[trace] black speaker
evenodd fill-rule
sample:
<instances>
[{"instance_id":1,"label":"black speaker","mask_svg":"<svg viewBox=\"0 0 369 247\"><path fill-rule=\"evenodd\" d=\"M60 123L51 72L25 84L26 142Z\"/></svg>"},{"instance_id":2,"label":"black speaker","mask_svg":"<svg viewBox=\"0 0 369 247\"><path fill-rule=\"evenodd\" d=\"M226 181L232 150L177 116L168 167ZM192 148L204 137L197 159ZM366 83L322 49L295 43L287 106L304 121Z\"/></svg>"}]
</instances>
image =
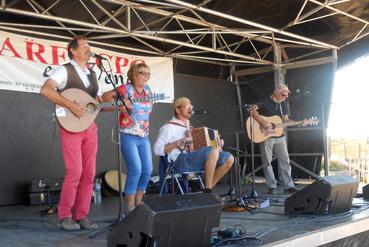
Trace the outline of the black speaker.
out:
<instances>
[{"instance_id":1,"label":"black speaker","mask_svg":"<svg viewBox=\"0 0 369 247\"><path fill-rule=\"evenodd\" d=\"M369 200L369 184L364 186L363 185L362 190L363 197L365 200Z\"/></svg>"},{"instance_id":2,"label":"black speaker","mask_svg":"<svg viewBox=\"0 0 369 247\"><path fill-rule=\"evenodd\" d=\"M285 200L285 214L303 214L307 213L316 214L335 214L347 211L351 209L353 199L357 192L359 182L350 176L342 175L335 176L328 176L314 182Z\"/></svg>"},{"instance_id":3,"label":"black speaker","mask_svg":"<svg viewBox=\"0 0 369 247\"><path fill-rule=\"evenodd\" d=\"M160 247L173 246L209 246L211 242L211 229L219 225L222 206L220 201L211 194L207 193L200 194L170 195L162 197L149 198L144 200L143 204L138 207L125 217L122 222L114 225L108 236L108 247L117 246L156 246Z\"/></svg>"}]
</instances>

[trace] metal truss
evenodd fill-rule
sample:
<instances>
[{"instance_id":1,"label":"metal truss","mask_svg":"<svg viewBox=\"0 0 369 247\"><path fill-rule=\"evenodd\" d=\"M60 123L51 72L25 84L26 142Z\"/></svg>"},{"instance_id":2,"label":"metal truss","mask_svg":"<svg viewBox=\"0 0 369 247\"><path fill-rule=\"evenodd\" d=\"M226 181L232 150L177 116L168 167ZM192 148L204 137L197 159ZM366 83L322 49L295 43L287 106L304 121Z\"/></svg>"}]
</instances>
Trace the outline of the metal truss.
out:
<instances>
[{"instance_id":1,"label":"metal truss","mask_svg":"<svg viewBox=\"0 0 369 247\"><path fill-rule=\"evenodd\" d=\"M362 25L362 27L359 31L347 34L348 37L355 35L351 40L340 45L340 48L344 46L352 43L368 35L369 35L369 21L363 19L346 12L335 7L336 6L341 4L345 4L353 0L325 0L322 2L315 0L305 0L299 12L294 21L290 22L286 27L286 28L305 23L314 21L325 18L328 18L335 15L342 15L356 21L357 23ZM307 3L311 3L317 6L311 10L305 12L306 7ZM330 13L319 15L319 14L323 9L328 11Z\"/></svg>"},{"instance_id":2,"label":"metal truss","mask_svg":"<svg viewBox=\"0 0 369 247\"><path fill-rule=\"evenodd\" d=\"M295 67L304 64L311 65L315 60L318 64L331 61L330 57L315 57L319 54L329 50L336 50L346 44L331 44L285 31L291 27L335 15L344 15L364 25L362 29L356 33L350 43L368 35L368 22L336 8L338 4L342 4L350 0L327 0L323 2L315 0L305 0L293 21L289 23L283 28L279 29L210 9L206 7L213 0L205 0L196 5L180 0L72 0L39 0L13 1L1 0L0 13L40 20L44 20L46 24L30 24L11 21L0 22L0 29L53 37L66 40L78 34L87 36L92 44L149 55L164 56L226 66L242 66L253 69L255 73L259 71L264 71L277 66ZM72 3L78 7L78 13L72 14L61 11L61 5ZM281 60L276 64L273 52L276 48L281 49ZM231 23L234 25L220 25L213 22L214 18L221 18L220 23ZM317 5L315 9L304 11L308 3ZM289 54L290 49L301 50L298 56ZM323 9L329 10L331 14L316 15Z\"/></svg>"}]
</instances>

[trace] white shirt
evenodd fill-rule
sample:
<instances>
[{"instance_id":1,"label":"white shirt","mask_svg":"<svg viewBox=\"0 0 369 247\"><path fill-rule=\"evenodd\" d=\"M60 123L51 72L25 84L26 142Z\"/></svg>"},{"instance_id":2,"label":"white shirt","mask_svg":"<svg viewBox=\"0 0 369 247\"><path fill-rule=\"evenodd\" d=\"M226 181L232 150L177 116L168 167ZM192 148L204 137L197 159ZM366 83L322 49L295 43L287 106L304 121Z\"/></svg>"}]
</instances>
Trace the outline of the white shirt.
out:
<instances>
[{"instance_id":1,"label":"white shirt","mask_svg":"<svg viewBox=\"0 0 369 247\"><path fill-rule=\"evenodd\" d=\"M59 66L53 70L49 78L57 82L58 86L57 86L59 90L63 90L65 88L68 78L67 69L63 66ZM90 82L88 78L88 75L90 75L90 70L86 68L84 72L77 63L73 60L69 62L73 65L77 72L85 87L87 88L90 86ZM97 95L101 97L102 93L99 86Z\"/></svg>"},{"instance_id":2,"label":"white shirt","mask_svg":"<svg viewBox=\"0 0 369 247\"><path fill-rule=\"evenodd\" d=\"M187 121L186 127L179 126L174 124L167 123L160 128L158 137L154 145L154 154L158 156L163 156L165 155L164 151L165 145L169 144L184 138L186 137L187 131L190 127L190 123L191 122ZM168 153L168 160L173 161L175 161L181 152L178 148L174 148L171 152ZM172 122L177 123L181 125L184 125L184 123L174 117L168 122Z\"/></svg>"}]
</instances>

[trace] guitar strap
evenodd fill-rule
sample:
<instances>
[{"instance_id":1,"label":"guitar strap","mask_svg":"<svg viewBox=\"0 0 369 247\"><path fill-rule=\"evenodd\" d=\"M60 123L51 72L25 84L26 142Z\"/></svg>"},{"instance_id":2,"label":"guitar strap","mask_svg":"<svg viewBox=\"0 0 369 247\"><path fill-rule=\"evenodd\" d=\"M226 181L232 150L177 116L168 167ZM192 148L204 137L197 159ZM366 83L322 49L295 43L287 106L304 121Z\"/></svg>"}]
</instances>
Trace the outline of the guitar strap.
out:
<instances>
[{"instance_id":1,"label":"guitar strap","mask_svg":"<svg viewBox=\"0 0 369 247\"><path fill-rule=\"evenodd\" d=\"M284 115L283 112L282 108L282 104L280 102L279 105L281 117ZM283 129L283 134L279 137L282 137L286 135L286 129Z\"/></svg>"},{"instance_id":2,"label":"guitar strap","mask_svg":"<svg viewBox=\"0 0 369 247\"><path fill-rule=\"evenodd\" d=\"M283 104L279 103L279 107L281 116L285 115L283 114L282 105Z\"/></svg>"}]
</instances>

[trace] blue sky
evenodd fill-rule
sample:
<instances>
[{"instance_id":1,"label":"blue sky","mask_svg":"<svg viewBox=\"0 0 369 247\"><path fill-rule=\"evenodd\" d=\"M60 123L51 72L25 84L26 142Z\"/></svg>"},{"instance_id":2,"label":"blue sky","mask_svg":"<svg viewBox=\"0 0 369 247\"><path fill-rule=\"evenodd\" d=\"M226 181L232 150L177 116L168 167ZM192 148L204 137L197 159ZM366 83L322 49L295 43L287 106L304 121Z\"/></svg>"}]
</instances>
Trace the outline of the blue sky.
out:
<instances>
[{"instance_id":1,"label":"blue sky","mask_svg":"<svg viewBox=\"0 0 369 247\"><path fill-rule=\"evenodd\" d=\"M369 55L367 55L358 59L353 63L341 69L336 72L333 90L331 110L329 118L327 135L333 138L365 139L369 137Z\"/></svg>"}]
</instances>

